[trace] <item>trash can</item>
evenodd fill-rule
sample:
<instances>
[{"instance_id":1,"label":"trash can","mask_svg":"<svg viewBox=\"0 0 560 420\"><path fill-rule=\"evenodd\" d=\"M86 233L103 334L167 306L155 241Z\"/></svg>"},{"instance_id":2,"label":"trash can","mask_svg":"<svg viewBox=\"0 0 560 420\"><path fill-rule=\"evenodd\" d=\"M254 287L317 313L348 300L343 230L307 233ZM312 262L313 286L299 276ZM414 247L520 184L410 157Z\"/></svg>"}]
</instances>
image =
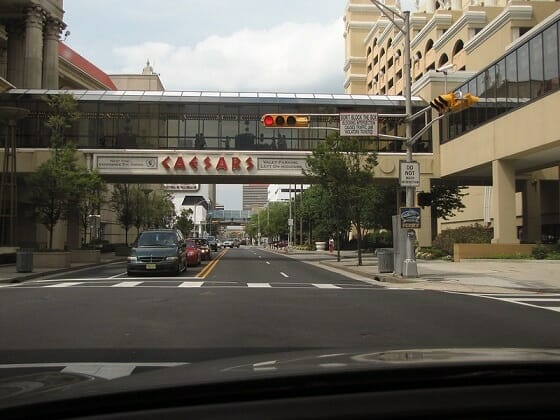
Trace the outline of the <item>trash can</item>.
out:
<instances>
[{"instance_id":1,"label":"trash can","mask_svg":"<svg viewBox=\"0 0 560 420\"><path fill-rule=\"evenodd\" d=\"M379 273L392 273L394 270L394 252L393 248L377 248L376 252L378 259L378 269Z\"/></svg>"},{"instance_id":2,"label":"trash can","mask_svg":"<svg viewBox=\"0 0 560 420\"><path fill-rule=\"evenodd\" d=\"M33 272L33 250L25 250L23 249L16 252L16 268L17 272Z\"/></svg>"}]
</instances>

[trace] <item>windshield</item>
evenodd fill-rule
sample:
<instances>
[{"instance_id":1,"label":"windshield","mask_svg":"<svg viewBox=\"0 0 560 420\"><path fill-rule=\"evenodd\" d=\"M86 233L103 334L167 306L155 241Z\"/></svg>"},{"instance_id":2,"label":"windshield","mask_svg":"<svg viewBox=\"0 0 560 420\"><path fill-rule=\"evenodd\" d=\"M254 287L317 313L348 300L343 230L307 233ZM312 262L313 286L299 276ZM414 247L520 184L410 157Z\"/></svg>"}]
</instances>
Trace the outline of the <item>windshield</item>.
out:
<instances>
[{"instance_id":1,"label":"windshield","mask_svg":"<svg viewBox=\"0 0 560 420\"><path fill-rule=\"evenodd\" d=\"M149 247L158 246L169 247L177 245L175 233L165 232L145 232L141 234L138 240L138 247Z\"/></svg>"},{"instance_id":2,"label":"windshield","mask_svg":"<svg viewBox=\"0 0 560 420\"><path fill-rule=\"evenodd\" d=\"M474 353L496 360L514 355L527 358L560 348L560 1L459 1L297 0L180 1L0 0L0 139L4 161L0 197L0 403L4 378L18 377L16 389L30 393L57 375L111 381L148 372L222 362L212 375L281 375L288 364L307 371L351 370L357 364L388 368L388 378L397 365L424 358L445 360L448 351L467 359ZM49 377L22 378L30 373Z\"/></svg>"}]
</instances>

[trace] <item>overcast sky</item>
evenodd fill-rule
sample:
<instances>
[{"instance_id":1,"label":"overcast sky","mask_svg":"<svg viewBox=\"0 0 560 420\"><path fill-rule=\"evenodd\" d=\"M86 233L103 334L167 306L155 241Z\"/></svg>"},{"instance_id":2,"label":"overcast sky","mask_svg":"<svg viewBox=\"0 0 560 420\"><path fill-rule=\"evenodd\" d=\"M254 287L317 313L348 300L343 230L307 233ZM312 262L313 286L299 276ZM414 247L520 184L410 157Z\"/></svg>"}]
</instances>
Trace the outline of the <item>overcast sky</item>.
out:
<instances>
[{"instance_id":1,"label":"overcast sky","mask_svg":"<svg viewBox=\"0 0 560 420\"><path fill-rule=\"evenodd\" d=\"M160 77L166 90L262 91L337 93L344 92L344 60L343 15L347 0L117 0L64 0L64 20L70 33L65 42L108 74L121 73L140 73L148 58ZM237 186L218 186L218 201L229 209L241 209L241 188Z\"/></svg>"}]
</instances>

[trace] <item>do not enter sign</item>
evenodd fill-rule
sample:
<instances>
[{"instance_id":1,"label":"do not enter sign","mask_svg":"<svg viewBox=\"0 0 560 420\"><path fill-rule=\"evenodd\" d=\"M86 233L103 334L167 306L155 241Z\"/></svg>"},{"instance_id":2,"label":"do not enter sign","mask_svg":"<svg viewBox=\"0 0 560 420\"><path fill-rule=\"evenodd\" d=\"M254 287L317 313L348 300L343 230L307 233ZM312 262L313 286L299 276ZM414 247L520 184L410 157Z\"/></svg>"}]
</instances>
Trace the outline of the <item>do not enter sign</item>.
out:
<instances>
[{"instance_id":1,"label":"do not enter sign","mask_svg":"<svg viewBox=\"0 0 560 420\"><path fill-rule=\"evenodd\" d=\"M400 161L399 181L401 187L418 187L420 183L420 164L416 161L409 162L405 161Z\"/></svg>"}]
</instances>

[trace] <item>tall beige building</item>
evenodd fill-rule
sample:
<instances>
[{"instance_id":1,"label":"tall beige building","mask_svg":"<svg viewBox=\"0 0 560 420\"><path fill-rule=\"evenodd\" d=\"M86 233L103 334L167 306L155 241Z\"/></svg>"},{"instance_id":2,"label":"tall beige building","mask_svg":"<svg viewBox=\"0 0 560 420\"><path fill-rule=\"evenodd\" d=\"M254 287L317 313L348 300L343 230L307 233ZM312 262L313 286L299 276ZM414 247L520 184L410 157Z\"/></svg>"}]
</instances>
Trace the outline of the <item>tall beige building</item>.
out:
<instances>
[{"instance_id":1,"label":"tall beige building","mask_svg":"<svg viewBox=\"0 0 560 420\"><path fill-rule=\"evenodd\" d=\"M560 1L454 0L426 0L410 15L411 63L412 95L422 97L427 103L439 95L457 89L463 93L469 92L481 98L479 103L469 110L449 116L434 125L432 131L433 153L433 177L444 181L467 186L469 195L463 200L467 208L451 220L439 222L439 229L482 222L494 227L494 243L537 242L541 240L560 238L560 201L559 197L560 125L557 115L560 102L560 75L558 21L560 17ZM345 12L345 91L353 94L404 95L404 35L368 0L349 0ZM385 0L384 4L400 12L399 0Z\"/></svg>"}]
</instances>

